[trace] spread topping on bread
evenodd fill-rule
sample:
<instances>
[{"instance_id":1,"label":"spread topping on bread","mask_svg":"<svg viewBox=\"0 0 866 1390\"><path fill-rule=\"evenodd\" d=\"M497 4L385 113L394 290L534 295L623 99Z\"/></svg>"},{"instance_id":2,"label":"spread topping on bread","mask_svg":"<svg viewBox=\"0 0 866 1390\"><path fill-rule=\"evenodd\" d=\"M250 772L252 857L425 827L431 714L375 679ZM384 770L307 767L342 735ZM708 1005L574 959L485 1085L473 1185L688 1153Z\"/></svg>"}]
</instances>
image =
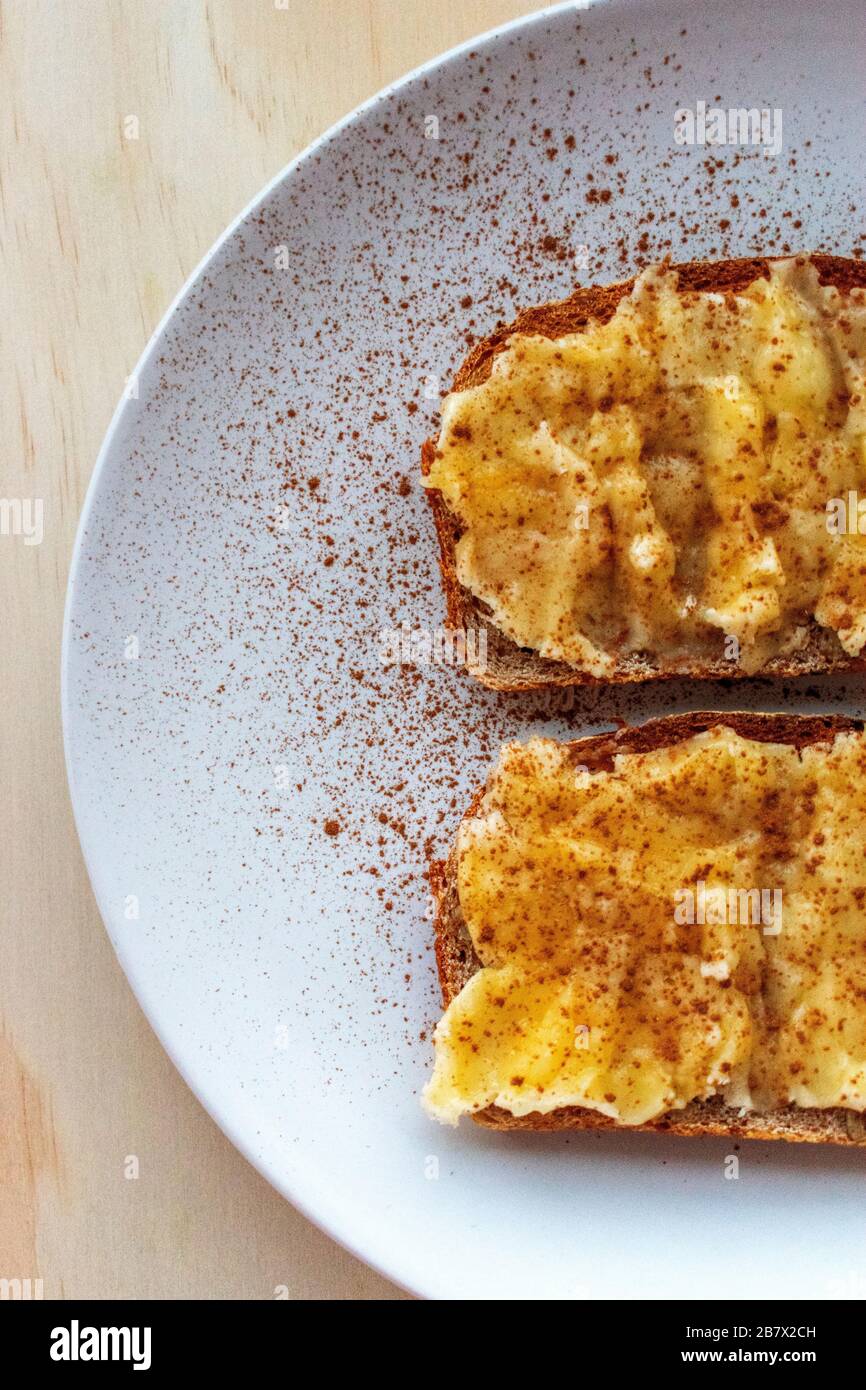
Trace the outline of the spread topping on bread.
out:
<instances>
[{"instance_id":1,"label":"spread topping on bread","mask_svg":"<svg viewBox=\"0 0 866 1390\"><path fill-rule=\"evenodd\" d=\"M866 538L855 525L830 525L828 507L866 490L866 291L822 285L810 261L790 258L737 292L680 292L676 273L661 267L643 273L609 319L559 338L514 333L493 359L488 380L446 397L435 457L425 482L440 492L461 528L455 558L459 582L489 607L494 623L517 644L604 678L633 652L673 661L735 655L745 672L805 647L814 622L836 635L842 652L858 657L866 645Z\"/></svg>"},{"instance_id":2,"label":"spread topping on bread","mask_svg":"<svg viewBox=\"0 0 866 1390\"><path fill-rule=\"evenodd\" d=\"M609 770L590 771L579 764L580 746L541 739L505 747L478 807L460 826L456 851L458 904L481 966L452 1001L436 1031L436 1063L424 1097L430 1112L447 1122L494 1105L519 1116L579 1105L628 1125L640 1124L699 1099L721 1095L729 1106L764 1112L788 1105L866 1111L866 736L853 731L805 748L753 741L717 726L671 746L616 756Z\"/></svg>"}]
</instances>

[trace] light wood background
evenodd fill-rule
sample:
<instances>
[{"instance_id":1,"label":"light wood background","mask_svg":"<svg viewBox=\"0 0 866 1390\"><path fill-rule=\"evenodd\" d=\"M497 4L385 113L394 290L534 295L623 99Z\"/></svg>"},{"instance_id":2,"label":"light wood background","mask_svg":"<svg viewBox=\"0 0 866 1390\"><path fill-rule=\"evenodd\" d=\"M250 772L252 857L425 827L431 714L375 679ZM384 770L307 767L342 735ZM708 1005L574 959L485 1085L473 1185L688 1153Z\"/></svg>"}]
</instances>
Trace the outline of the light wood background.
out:
<instances>
[{"instance_id":1,"label":"light wood background","mask_svg":"<svg viewBox=\"0 0 866 1390\"><path fill-rule=\"evenodd\" d=\"M20 536L0 535L0 943L0 1278L42 1278L45 1298L272 1298L280 1285L294 1298L401 1298L400 1291L332 1243L280 1198L228 1143L177 1075L146 1023L108 944L85 874L69 809L62 753L58 692L61 619L69 557L81 505L102 435L144 344L177 289L223 228L275 172L335 120L401 73L459 42L535 7L531 0L0 0L0 497L43 499L44 541L27 547ZM139 139L123 139L123 122L137 117ZM130 1155L138 1158L139 1178L123 1175Z\"/></svg>"}]
</instances>

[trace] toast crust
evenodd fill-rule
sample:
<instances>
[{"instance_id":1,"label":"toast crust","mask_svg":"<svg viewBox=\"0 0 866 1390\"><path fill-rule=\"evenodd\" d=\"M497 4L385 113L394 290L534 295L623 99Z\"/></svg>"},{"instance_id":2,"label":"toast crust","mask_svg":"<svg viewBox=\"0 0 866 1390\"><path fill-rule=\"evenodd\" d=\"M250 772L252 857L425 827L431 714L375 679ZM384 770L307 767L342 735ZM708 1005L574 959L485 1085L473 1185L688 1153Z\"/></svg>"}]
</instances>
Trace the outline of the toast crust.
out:
<instances>
[{"instance_id":1,"label":"toast crust","mask_svg":"<svg viewBox=\"0 0 866 1390\"><path fill-rule=\"evenodd\" d=\"M502 690L529 690L582 685L617 684L688 677L696 679L746 679L736 663L723 659L713 662L684 660L660 662L648 654L630 654L605 677L596 677L568 663L547 658L534 651L519 646L492 623L487 607L457 580L456 544L461 533L459 521L436 489L425 489L433 515L440 551L440 569L446 604L446 626L455 630L486 632L487 660L485 668L470 667L471 673L486 687ZM581 330L591 319L606 323L634 286L634 278L612 284L577 289L567 298L523 311L510 325L499 327L470 351L454 378L451 390L459 391L482 383L488 378L493 360L514 333L542 335L552 339ZM843 651L836 636L811 619L807 644L796 653L774 657L754 675L775 677L866 670L866 657L850 657ZM760 278L768 278L772 262L781 257L735 259L716 262L698 261L670 266L678 275L681 291L738 292ZM808 257L822 284L835 286L840 292L866 288L866 262L835 256L815 254ZM437 443L431 438L421 446L421 475L429 475Z\"/></svg>"},{"instance_id":2,"label":"toast crust","mask_svg":"<svg viewBox=\"0 0 866 1390\"><path fill-rule=\"evenodd\" d=\"M612 1129L673 1134L694 1137L708 1135L866 1146L866 1116L841 1108L816 1109L790 1106L769 1113L746 1112L727 1106L721 1098L695 1102L639 1126L624 1126L597 1112L580 1107L564 1107L546 1114L534 1113L519 1118L494 1105L472 1115L475 1122L490 1129L546 1131L584 1129ZM799 748L810 744L831 743L838 733L863 729L864 721L845 717L705 711L678 714L567 743L577 761L592 770L609 769L617 752L636 753L671 746L708 729L722 725L751 740L786 744ZM456 843L447 861L435 861L430 868L431 887L438 905L434 926L436 959L445 1008L481 966L462 916L457 891ZM482 786L475 794L464 819L478 814L486 788Z\"/></svg>"}]
</instances>

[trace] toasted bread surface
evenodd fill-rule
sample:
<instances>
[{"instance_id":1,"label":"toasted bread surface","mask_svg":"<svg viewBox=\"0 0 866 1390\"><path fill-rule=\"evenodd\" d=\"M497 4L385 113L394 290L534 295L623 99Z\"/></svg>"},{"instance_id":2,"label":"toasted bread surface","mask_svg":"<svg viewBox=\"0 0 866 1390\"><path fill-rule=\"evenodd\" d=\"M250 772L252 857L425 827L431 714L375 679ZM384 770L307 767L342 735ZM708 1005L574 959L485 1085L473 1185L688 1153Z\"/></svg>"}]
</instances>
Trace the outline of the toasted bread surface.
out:
<instances>
[{"instance_id":1,"label":"toasted bread surface","mask_svg":"<svg viewBox=\"0 0 866 1390\"><path fill-rule=\"evenodd\" d=\"M565 1107L546 1114L535 1113L518 1118L495 1105L473 1115L475 1121L485 1127L504 1130L629 1129L692 1136L710 1135L866 1146L866 1117L843 1108L809 1109L792 1105L772 1112L742 1112L717 1098L696 1102L639 1126L623 1126L595 1111L580 1107ZM863 729L863 721L837 716L814 716L744 712L722 713L708 711L674 715L571 742L577 761L593 771L611 767L616 753L637 753L673 745L708 729L722 725L753 741L787 744L799 748L810 744L831 743L838 733ZM447 860L431 865L431 885L438 903L434 927L437 963L445 1008L481 966L462 916L457 889L456 847ZM465 816L477 815L485 787L478 789Z\"/></svg>"},{"instance_id":2,"label":"toasted bread surface","mask_svg":"<svg viewBox=\"0 0 866 1390\"><path fill-rule=\"evenodd\" d=\"M699 679L742 678L746 673L728 659L660 661L649 653L630 654L602 679L566 662L551 659L516 644L492 622L486 606L458 581L455 548L461 533L459 521L436 489L426 489L439 543L442 584L446 602L446 623L449 628L486 634L486 663L470 671L486 687L503 690L528 690L556 686L634 682L689 677ZM451 390L458 391L483 383L489 376L493 360L514 333L541 335L553 339L582 330L590 320L609 321L621 300L632 292L635 278L609 285L578 288L568 298L525 310L512 324L500 327L474 347L456 374ZM812 618L806 644L795 653L770 659L757 674L779 677L866 669L866 658L847 656L834 633L823 628ZM677 264L669 267L678 273L680 292L738 292L769 273L774 257ZM866 288L866 261L816 254L809 257L822 284L835 286L840 292ZM435 438L422 445L422 475L429 475L436 449Z\"/></svg>"}]
</instances>

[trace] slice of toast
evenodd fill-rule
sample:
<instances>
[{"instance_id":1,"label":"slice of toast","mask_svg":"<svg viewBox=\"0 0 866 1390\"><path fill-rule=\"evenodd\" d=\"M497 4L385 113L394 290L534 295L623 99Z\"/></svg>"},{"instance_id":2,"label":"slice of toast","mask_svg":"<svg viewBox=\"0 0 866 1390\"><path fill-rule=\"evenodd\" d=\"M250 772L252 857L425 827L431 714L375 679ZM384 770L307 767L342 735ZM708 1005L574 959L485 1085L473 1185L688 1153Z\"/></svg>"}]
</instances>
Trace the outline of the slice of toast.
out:
<instances>
[{"instance_id":1,"label":"slice of toast","mask_svg":"<svg viewBox=\"0 0 866 1390\"><path fill-rule=\"evenodd\" d=\"M440 567L446 603L446 626L457 631L485 633L487 657L483 665L469 665L470 672L491 689L526 690L557 686L632 682L688 677L702 679L743 677L746 673L736 664L721 657L714 661L680 659L666 662L643 653L626 655L609 675L599 678L571 664L541 656L538 652L519 646L492 622L485 604L458 582L455 549L461 532L459 522L436 489L426 489L433 514L440 550ZM578 288L566 299L523 311L512 324L497 329L474 347L456 374L452 387L454 392L478 385L488 378L494 357L504 349L511 334L538 334L553 339L582 330L590 320L609 321L621 300L632 292L635 281L631 279L609 285ZM835 634L811 619L806 644L794 653L771 658L757 674L776 677L866 669L866 659L846 655ZM759 278L768 278L770 263L779 257L674 264L681 292L738 292ZM809 257L822 284L831 285L843 292L866 287L866 262L835 256L815 254ZM432 438L422 445L422 475L429 475L437 444Z\"/></svg>"},{"instance_id":2,"label":"slice of toast","mask_svg":"<svg viewBox=\"0 0 866 1390\"><path fill-rule=\"evenodd\" d=\"M546 1114L534 1113L519 1118L494 1105L471 1116L481 1126L509 1130L632 1129L692 1136L708 1135L866 1146L866 1116L841 1108L803 1108L793 1105L769 1113L743 1112L726 1104L720 1097L693 1103L639 1126L623 1126L594 1110L569 1106ZM645 751L673 745L712 727L723 725L744 737L759 742L783 743L796 747L832 741L838 732L864 729L863 721L837 716L813 716L743 712L721 713L709 711L671 715L639 725L574 741L568 747L579 748L579 762L592 771L611 767L615 753ZM431 884L438 908L434 926L436 957L445 1008L481 966L462 916L457 889L456 845L447 861L438 861L431 865ZM465 818L477 815L486 788L481 787L474 796Z\"/></svg>"}]
</instances>

